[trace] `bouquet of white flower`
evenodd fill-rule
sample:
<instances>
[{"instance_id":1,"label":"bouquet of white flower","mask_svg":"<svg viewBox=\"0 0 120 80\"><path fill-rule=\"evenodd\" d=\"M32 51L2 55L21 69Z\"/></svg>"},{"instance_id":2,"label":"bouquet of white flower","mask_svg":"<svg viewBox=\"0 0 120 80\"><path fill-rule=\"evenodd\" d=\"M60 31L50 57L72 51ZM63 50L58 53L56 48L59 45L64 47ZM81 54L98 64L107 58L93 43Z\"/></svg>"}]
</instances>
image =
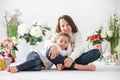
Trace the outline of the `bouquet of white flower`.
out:
<instances>
[{"instance_id":1,"label":"bouquet of white flower","mask_svg":"<svg viewBox=\"0 0 120 80\"><path fill-rule=\"evenodd\" d=\"M120 38L120 18L116 13L115 11L113 16L110 16L108 23L108 27L107 28L109 29L105 29L105 27L101 26L100 29L101 33L100 31L101 38L103 38L103 40L107 40L110 44L111 57L115 57L110 60L113 62L117 61L117 54L116 54L118 50Z\"/></svg>"},{"instance_id":2,"label":"bouquet of white flower","mask_svg":"<svg viewBox=\"0 0 120 80\"><path fill-rule=\"evenodd\" d=\"M21 39L25 39L27 43L29 43L31 45L36 45L37 42L39 42L43 41L43 37L46 36L46 31L50 31L51 30L50 27L49 27L46 25L42 25L37 22L34 22L33 24L29 26L30 25L22 24L18 27L18 34L19 34Z\"/></svg>"},{"instance_id":3,"label":"bouquet of white flower","mask_svg":"<svg viewBox=\"0 0 120 80\"><path fill-rule=\"evenodd\" d=\"M119 42L120 38L120 31L119 33L120 27L120 19L115 12L113 16L110 16L109 22L107 23L109 23L108 28L108 30L106 30L103 28L101 28L101 37L108 41L109 43L110 41L111 52L112 56L115 52L116 53L115 49L117 46Z\"/></svg>"}]
</instances>

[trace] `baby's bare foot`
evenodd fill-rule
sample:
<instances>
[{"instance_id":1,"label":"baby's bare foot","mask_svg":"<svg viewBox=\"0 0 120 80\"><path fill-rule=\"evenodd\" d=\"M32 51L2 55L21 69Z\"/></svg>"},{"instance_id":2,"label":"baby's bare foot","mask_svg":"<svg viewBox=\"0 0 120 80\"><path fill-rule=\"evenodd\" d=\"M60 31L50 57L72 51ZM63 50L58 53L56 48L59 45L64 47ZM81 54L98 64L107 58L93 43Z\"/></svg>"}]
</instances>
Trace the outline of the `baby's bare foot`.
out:
<instances>
[{"instance_id":1,"label":"baby's bare foot","mask_svg":"<svg viewBox=\"0 0 120 80\"><path fill-rule=\"evenodd\" d=\"M61 71L64 67L63 66L62 64L57 64L57 70Z\"/></svg>"}]
</instances>

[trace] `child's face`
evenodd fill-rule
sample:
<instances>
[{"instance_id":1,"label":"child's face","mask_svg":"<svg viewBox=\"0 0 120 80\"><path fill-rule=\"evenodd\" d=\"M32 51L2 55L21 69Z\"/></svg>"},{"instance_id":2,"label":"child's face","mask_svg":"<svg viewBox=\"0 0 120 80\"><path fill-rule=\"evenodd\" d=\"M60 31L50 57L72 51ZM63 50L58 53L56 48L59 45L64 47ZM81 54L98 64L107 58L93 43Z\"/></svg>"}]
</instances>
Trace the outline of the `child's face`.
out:
<instances>
[{"instance_id":1,"label":"child's face","mask_svg":"<svg viewBox=\"0 0 120 80\"><path fill-rule=\"evenodd\" d=\"M68 22L64 19L61 19L60 22L60 28L62 32L68 33L72 32L72 29Z\"/></svg>"},{"instance_id":2,"label":"child's face","mask_svg":"<svg viewBox=\"0 0 120 80\"><path fill-rule=\"evenodd\" d=\"M68 37L64 36L60 36L57 40L56 43L57 41L57 43L61 48L63 50L68 47L70 41L69 41Z\"/></svg>"}]
</instances>

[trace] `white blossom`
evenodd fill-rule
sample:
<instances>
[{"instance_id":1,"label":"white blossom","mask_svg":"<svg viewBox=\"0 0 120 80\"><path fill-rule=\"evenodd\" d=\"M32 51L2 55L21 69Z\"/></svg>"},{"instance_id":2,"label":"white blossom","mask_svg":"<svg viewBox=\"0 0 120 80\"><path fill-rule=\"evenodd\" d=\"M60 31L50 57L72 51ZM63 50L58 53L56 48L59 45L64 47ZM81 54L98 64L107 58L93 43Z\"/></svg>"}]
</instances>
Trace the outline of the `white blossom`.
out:
<instances>
[{"instance_id":1,"label":"white blossom","mask_svg":"<svg viewBox=\"0 0 120 80\"><path fill-rule=\"evenodd\" d=\"M18 34L22 36L24 36L24 35L29 33L30 27L29 26L25 24L22 24L18 26Z\"/></svg>"},{"instance_id":2,"label":"white blossom","mask_svg":"<svg viewBox=\"0 0 120 80\"><path fill-rule=\"evenodd\" d=\"M108 30L107 33L108 36L111 37L113 36L113 31L112 30Z\"/></svg>"},{"instance_id":3,"label":"white blossom","mask_svg":"<svg viewBox=\"0 0 120 80\"><path fill-rule=\"evenodd\" d=\"M27 42L28 43L31 45L36 45L37 42L39 42L43 41L43 37L46 35L43 35L47 33L45 32L50 30L47 29L43 27L46 27L44 25L40 25L37 23L39 22L34 20L29 26L25 25L21 25L19 29L17 30L19 30L18 33L20 34L20 38L25 39ZM26 34L26 35L25 36L25 34Z\"/></svg>"},{"instance_id":4,"label":"white blossom","mask_svg":"<svg viewBox=\"0 0 120 80\"><path fill-rule=\"evenodd\" d=\"M38 26L34 27L32 27L30 33L31 35L38 38L38 37L42 36L42 31L40 27Z\"/></svg>"},{"instance_id":5,"label":"white blossom","mask_svg":"<svg viewBox=\"0 0 120 80\"><path fill-rule=\"evenodd\" d=\"M102 38L106 38L107 36L107 34L105 30L102 30L102 32L100 34Z\"/></svg>"},{"instance_id":6,"label":"white blossom","mask_svg":"<svg viewBox=\"0 0 120 80\"><path fill-rule=\"evenodd\" d=\"M18 43L18 41L16 37L11 37L11 39L14 45L17 45Z\"/></svg>"}]
</instances>

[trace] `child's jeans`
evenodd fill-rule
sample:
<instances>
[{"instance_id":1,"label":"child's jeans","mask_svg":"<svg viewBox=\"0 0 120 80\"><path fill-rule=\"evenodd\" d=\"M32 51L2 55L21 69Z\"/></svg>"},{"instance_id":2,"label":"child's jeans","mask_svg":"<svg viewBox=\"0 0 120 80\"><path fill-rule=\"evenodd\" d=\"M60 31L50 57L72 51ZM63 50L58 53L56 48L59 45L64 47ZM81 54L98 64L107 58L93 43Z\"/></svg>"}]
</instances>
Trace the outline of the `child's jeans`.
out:
<instances>
[{"instance_id":1,"label":"child's jeans","mask_svg":"<svg viewBox=\"0 0 120 80\"><path fill-rule=\"evenodd\" d=\"M36 52L33 51L29 53L27 57L27 60L23 63L19 65L15 66L17 67L19 71L40 71L41 69L41 65L42 61L41 61L40 57L37 52Z\"/></svg>"},{"instance_id":2,"label":"child's jeans","mask_svg":"<svg viewBox=\"0 0 120 80\"><path fill-rule=\"evenodd\" d=\"M93 49L91 50L87 52L86 52L75 60L72 64L70 68L70 69L74 69L74 65L75 63L79 64L86 65L92 62L97 60L100 56L101 53L100 52L98 49ZM58 63L62 63L64 66L64 59L66 58L68 58L60 55L58 55L55 59L51 59L49 55L50 49L48 49L46 53L47 58L54 64L57 65Z\"/></svg>"}]
</instances>

